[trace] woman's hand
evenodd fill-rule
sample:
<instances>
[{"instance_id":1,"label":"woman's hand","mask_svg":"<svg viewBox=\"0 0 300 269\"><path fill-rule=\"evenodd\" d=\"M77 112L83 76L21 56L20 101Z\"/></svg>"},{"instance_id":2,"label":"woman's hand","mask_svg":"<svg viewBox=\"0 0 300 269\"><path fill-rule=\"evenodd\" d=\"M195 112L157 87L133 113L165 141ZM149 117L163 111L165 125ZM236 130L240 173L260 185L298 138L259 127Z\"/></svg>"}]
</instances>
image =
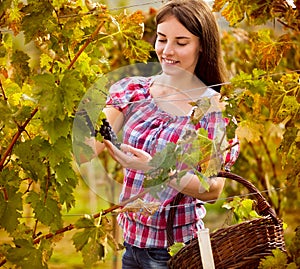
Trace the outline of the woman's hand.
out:
<instances>
[{"instance_id":1,"label":"woman's hand","mask_svg":"<svg viewBox=\"0 0 300 269\"><path fill-rule=\"evenodd\" d=\"M142 150L138 149L126 144L121 144L120 150L109 141L104 139L104 143L107 149L114 160L121 164L122 167L136 170L140 170L144 172L150 171L151 167L150 165L149 167L149 163L152 158L150 154Z\"/></svg>"}]
</instances>

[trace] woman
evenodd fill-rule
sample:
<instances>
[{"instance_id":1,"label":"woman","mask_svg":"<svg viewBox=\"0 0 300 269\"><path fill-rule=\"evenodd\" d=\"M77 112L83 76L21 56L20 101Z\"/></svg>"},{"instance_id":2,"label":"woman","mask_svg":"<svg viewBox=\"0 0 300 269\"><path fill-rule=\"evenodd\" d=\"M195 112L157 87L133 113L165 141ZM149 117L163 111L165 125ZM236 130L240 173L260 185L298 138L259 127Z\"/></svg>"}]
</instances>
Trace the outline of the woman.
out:
<instances>
[{"instance_id":1,"label":"woman","mask_svg":"<svg viewBox=\"0 0 300 269\"><path fill-rule=\"evenodd\" d=\"M125 78L113 85L104 111L109 122L116 133L123 129L123 143L120 150L108 141L103 142L113 158L125 168L124 182L120 200L123 201L143 191L143 183L145 174L150 168L149 162L154 154L162 150L168 142L177 142L184 134L186 130L203 128L207 130L210 138L215 139L218 130L225 129L226 121L222 116L219 100L220 83L225 82L225 72L221 54L220 42L218 28L214 17L210 9L203 1L193 0L171 0L160 9L157 14L157 37L155 45L155 50L162 68L162 72L159 76ZM178 182L174 179L170 181L164 192L164 198L159 209L154 215L146 216L142 214L129 212L119 214L118 221L123 230L126 250L123 256L123 269L144 268L162 269L167 267L167 262L170 257L167 249L170 244L168 240L167 224L172 202L178 193L182 193L176 213L172 221L173 230L171 236L173 242L188 242L196 236L197 229L203 227L202 219L206 213L202 201L217 199L222 191L224 184L224 178L210 178L208 191L201 185L197 176L192 172L187 172ZM196 125L191 123L192 104L203 97L209 98L211 105ZM239 150L233 147L226 156L224 165L228 168L235 162ZM150 193L142 197L146 201L156 201ZM103 148L103 144L98 143L96 149L97 155Z\"/></svg>"}]
</instances>

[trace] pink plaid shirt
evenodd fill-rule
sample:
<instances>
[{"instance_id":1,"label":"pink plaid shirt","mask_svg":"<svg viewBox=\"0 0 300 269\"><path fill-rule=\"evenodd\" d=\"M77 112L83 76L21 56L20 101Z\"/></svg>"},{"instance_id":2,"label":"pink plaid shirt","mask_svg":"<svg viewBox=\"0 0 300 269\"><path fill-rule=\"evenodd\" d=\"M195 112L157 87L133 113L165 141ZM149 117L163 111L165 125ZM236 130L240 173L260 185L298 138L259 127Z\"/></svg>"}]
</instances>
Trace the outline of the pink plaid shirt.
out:
<instances>
[{"instance_id":1,"label":"pink plaid shirt","mask_svg":"<svg viewBox=\"0 0 300 269\"><path fill-rule=\"evenodd\" d=\"M168 142L172 142L176 143L181 136L189 129L205 128L208 132L209 138L213 139L215 135L216 125L226 126L227 122L222 116L222 112L213 112L204 116L196 126L190 122L190 116L173 116L161 110L155 103L149 91L150 86L153 81L153 77L133 77L123 79L113 85L110 90L110 95L106 103L113 106L123 113L125 117L125 122L123 130L123 142L137 148L144 150L153 156L157 152L162 150ZM139 213L120 213L118 216L118 221L123 230L124 240L129 244L142 248L167 248L167 220L170 208L170 204L178 192L171 187L167 187L158 194L161 205L159 209L154 215L146 216ZM205 216L206 212L202 202L192 197L185 195L177 209L173 225L174 242L187 242L196 236L197 228L203 227L202 218ZM137 170L126 169L124 177L123 189L119 201L123 201L143 191L143 186L144 174ZM231 149L225 157L225 166L227 169L236 161L239 150L238 146ZM157 201L151 194L146 194L142 199L148 202Z\"/></svg>"}]
</instances>

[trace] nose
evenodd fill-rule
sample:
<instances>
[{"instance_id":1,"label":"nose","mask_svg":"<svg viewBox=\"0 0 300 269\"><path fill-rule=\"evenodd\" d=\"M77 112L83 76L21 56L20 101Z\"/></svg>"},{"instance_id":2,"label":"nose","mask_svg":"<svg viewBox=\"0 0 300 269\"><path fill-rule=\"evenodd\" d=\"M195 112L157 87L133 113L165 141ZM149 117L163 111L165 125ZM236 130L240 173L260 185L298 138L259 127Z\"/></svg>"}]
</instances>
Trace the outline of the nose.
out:
<instances>
[{"instance_id":1,"label":"nose","mask_svg":"<svg viewBox=\"0 0 300 269\"><path fill-rule=\"evenodd\" d=\"M167 42L164 47L163 50L163 55L173 55L174 53L174 48L171 43Z\"/></svg>"}]
</instances>

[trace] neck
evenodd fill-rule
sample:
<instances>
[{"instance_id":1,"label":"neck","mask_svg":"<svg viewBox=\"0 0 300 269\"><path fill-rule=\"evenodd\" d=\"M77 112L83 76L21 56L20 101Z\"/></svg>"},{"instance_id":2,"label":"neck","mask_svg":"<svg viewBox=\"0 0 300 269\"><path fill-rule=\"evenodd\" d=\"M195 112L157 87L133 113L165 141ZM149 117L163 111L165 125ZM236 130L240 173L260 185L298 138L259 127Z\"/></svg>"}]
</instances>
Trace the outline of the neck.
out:
<instances>
[{"instance_id":1,"label":"neck","mask_svg":"<svg viewBox=\"0 0 300 269\"><path fill-rule=\"evenodd\" d=\"M206 88L205 84L194 75L186 72L188 74L178 75L179 76L170 75L163 73L156 78L155 80L155 84L165 88L173 89L173 91L179 92L183 92L185 91L190 92L194 90L198 93L204 91Z\"/></svg>"}]
</instances>

